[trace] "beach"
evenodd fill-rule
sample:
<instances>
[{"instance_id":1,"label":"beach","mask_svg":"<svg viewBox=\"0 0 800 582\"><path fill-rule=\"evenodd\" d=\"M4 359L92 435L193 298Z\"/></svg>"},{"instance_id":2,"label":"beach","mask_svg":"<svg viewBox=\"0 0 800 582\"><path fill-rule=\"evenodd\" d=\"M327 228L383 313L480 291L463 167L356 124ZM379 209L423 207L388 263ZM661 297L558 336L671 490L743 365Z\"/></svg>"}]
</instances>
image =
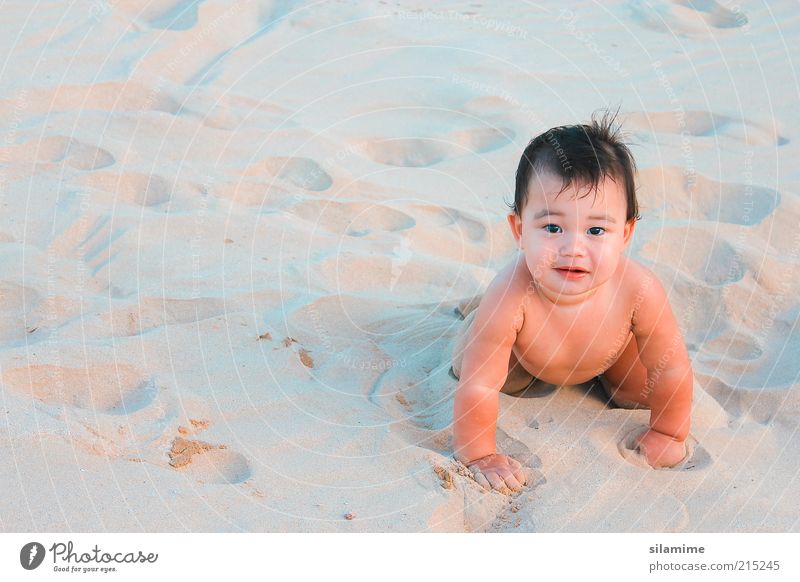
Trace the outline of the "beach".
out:
<instances>
[{"instance_id":1,"label":"beach","mask_svg":"<svg viewBox=\"0 0 800 582\"><path fill-rule=\"evenodd\" d=\"M793 2L635 2L515 3L323 2L120 0L115 2L5 3L0 82L0 454L0 532L800 532L800 433L800 283L798 71L800 16ZM457 384L449 366L463 304L481 293L517 250L506 220L520 154L532 137L556 125L583 123L600 109L618 110L636 165L641 216L627 254L653 271L665 287L687 345L695 377L689 460L674 470L651 470L632 450L631 437L648 425L649 412L609 407L596 386L544 386L518 396L500 395L497 447L524 465L529 485L516 493L485 492L452 457L453 397Z\"/></svg>"}]
</instances>

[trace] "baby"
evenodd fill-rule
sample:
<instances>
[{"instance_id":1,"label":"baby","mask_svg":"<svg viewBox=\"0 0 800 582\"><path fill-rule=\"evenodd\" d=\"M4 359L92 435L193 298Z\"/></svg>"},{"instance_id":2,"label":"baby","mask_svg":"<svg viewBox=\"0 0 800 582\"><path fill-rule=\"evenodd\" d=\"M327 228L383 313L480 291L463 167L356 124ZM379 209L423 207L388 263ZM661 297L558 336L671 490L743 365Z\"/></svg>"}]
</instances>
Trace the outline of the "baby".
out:
<instances>
[{"instance_id":1,"label":"baby","mask_svg":"<svg viewBox=\"0 0 800 582\"><path fill-rule=\"evenodd\" d=\"M455 458L469 467L478 483L486 488L519 490L526 481L520 462L496 451L495 436L500 392L514 394L537 380L557 385L581 384L597 378L617 407L650 409L649 429L636 437L637 448L652 468L673 467L686 457L685 441L689 433L693 378L689 357L663 286L649 269L624 255L639 217L634 180L635 162L614 128L614 116L607 114L589 124L553 128L533 139L524 150L517 170L514 206L508 220L519 251L492 281L475 311L468 313L454 353L453 372L460 379L455 396L453 438Z\"/></svg>"}]
</instances>

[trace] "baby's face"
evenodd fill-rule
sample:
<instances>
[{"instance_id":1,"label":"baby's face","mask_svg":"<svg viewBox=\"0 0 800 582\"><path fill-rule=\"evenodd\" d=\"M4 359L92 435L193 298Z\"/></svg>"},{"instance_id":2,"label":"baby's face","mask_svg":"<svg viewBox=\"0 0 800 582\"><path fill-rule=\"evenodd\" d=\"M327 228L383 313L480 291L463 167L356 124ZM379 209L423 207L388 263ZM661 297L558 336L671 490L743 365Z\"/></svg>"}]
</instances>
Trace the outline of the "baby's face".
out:
<instances>
[{"instance_id":1,"label":"baby's face","mask_svg":"<svg viewBox=\"0 0 800 582\"><path fill-rule=\"evenodd\" d=\"M556 196L562 186L562 179L546 173L541 175L534 174L531 180L528 199L523 209L521 218L512 213L508 217L517 243L524 254L527 265L540 290L549 298L575 300L593 295L599 286L609 280L616 270L623 252L634 230L635 221L626 222L626 202L623 185L608 178L599 184L596 195L592 192L585 196L588 186L571 186ZM581 272L569 272L568 268L579 269ZM584 197L576 199L576 193Z\"/></svg>"}]
</instances>

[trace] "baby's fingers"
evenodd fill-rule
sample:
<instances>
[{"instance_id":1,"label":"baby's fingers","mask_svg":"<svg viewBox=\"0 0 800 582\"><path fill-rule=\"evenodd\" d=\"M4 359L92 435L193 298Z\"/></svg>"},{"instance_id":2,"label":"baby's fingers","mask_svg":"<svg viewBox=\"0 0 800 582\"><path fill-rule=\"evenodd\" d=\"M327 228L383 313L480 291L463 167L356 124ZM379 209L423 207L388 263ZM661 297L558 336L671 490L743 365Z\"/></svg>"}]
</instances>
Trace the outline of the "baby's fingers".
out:
<instances>
[{"instance_id":1,"label":"baby's fingers","mask_svg":"<svg viewBox=\"0 0 800 582\"><path fill-rule=\"evenodd\" d=\"M527 480L527 476L521 464L513 458L509 457L509 466L512 473L514 477L521 485L525 485Z\"/></svg>"},{"instance_id":2,"label":"baby's fingers","mask_svg":"<svg viewBox=\"0 0 800 582\"><path fill-rule=\"evenodd\" d=\"M480 486L486 490L490 491L493 488L483 473L479 471L475 471L473 474L474 479Z\"/></svg>"},{"instance_id":3,"label":"baby's fingers","mask_svg":"<svg viewBox=\"0 0 800 582\"><path fill-rule=\"evenodd\" d=\"M521 465L518 467L512 469L513 476L521 485L525 485L527 481L527 476Z\"/></svg>"},{"instance_id":4,"label":"baby's fingers","mask_svg":"<svg viewBox=\"0 0 800 582\"><path fill-rule=\"evenodd\" d=\"M494 472L490 472L485 475L493 488L499 491L505 490L506 486L505 481L498 474Z\"/></svg>"},{"instance_id":5,"label":"baby's fingers","mask_svg":"<svg viewBox=\"0 0 800 582\"><path fill-rule=\"evenodd\" d=\"M524 479L520 482L514 475L510 474L505 477L505 484L513 491L520 491L524 483Z\"/></svg>"},{"instance_id":6,"label":"baby's fingers","mask_svg":"<svg viewBox=\"0 0 800 582\"><path fill-rule=\"evenodd\" d=\"M520 462L515 459L511 457L508 457L508 463L512 471L515 473L522 468L522 466Z\"/></svg>"}]
</instances>

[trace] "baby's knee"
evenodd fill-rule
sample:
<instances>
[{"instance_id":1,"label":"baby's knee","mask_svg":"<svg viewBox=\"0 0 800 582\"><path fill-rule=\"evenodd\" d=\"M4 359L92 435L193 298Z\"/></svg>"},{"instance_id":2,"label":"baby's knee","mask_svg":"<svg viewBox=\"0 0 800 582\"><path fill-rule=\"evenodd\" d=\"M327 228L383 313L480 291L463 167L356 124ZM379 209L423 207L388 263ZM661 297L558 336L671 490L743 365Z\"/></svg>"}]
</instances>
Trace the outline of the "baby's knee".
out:
<instances>
[{"instance_id":1,"label":"baby's knee","mask_svg":"<svg viewBox=\"0 0 800 582\"><path fill-rule=\"evenodd\" d=\"M600 374L598 378L603 389L610 401L617 407L625 409L648 409L650 408L646 401L646 396L643 394L630 394L625 392L619 387L613 386L604 375Z\"/></svg>"}]
</instances>

